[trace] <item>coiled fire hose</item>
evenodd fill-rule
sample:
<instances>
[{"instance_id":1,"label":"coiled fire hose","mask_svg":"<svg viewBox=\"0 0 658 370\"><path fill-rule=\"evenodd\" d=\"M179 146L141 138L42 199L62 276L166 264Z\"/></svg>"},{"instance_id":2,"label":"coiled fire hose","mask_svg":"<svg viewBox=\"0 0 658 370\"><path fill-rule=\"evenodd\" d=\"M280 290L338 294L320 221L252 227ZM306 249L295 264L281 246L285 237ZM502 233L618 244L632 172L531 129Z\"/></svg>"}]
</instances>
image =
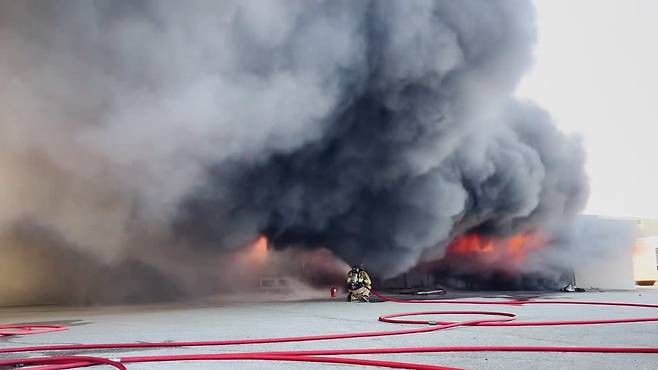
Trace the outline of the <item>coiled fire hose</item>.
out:
<instances>
[{"instance_id":1,"label":"coiled fire hose","mask_svg":"<svg viewBox=\"0 0 658 370\"><path fill-rule=\"evenodd\" d=\"M58 355L38 357L13 358L0 361L0 366L20 366L35 370L53 370L77 368L98 365L108 365L118 369L127 369L125 364L153 362L241 360L292 361L345 364L412 369L456 369L449 367L434 365L392 361L337 357L341 355L356 355L457 352L569 352L592 353L658 353L658 347L597 347L575 346L427 346L423 347L400 347L250 352L138 356L130 356L114 359L92 356L64 356ZM157 343L111 343L43 345L0 349L0 355L28 352L109 350L144 348L162 348L239 345L300 342L403 335L425 333L463 326L549 326L611 324L649 322L658 322L658 317L645 317L598 320L540 321L514 321L517 315L506 312L471 310L451 311L428 311L403 313L379 316L380 321L389 323L425 325L424 327L386 331L363 332L306 336L232 340L163 342ZM512 300L508 301L460 300L417 300L395 299L374 291L374 295L385 301L408 304L515 305L541 304L564 305L589 305L646 308L658 308L658 304L559 300ZM58 325L6 325L0 327L0 335L16 335L33 334L65 329ZM456 315L488 316L478 319L458 322L409 319L413 316Z\"/></svg>"}]
</instances>

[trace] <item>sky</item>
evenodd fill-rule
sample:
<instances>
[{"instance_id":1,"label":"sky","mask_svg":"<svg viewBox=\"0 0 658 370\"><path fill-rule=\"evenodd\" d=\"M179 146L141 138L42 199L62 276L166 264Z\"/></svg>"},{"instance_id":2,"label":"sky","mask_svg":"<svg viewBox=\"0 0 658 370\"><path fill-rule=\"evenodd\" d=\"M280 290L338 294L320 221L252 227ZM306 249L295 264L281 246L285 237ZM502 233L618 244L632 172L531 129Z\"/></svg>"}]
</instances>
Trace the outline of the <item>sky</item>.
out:
<instances>
[{"instance_id":1,"label":"sky","mask_svg":"<svg viewBox=\"0 0 658 370\"><path fill-rule=\"evenodd\" d=\"M581 136L588 154L587 171L590 178L591 194L584 213L616 217L658 218L658 0L536 0L538 29L538 43L535 50L535 64L519 87L517 95L534 100L550 112L556 123L564 132Z\"/></svg>"}]
</instances>

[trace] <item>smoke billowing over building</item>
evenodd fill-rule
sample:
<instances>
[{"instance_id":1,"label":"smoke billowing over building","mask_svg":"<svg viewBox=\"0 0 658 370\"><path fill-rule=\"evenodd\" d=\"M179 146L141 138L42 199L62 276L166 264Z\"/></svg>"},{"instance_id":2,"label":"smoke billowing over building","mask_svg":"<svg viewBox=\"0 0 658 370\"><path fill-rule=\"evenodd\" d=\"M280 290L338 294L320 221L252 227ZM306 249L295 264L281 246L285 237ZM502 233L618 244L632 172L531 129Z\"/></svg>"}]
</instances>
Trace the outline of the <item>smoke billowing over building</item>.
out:
<instances>
[{"instance_id":1,"label":"smoke billowing over building","mask_svg":"<svg viewBox=\"0 0 658 370\"><path fill-rule=\"evenodd\" d=\"M216 291L224 286L225 256L264 234L277 249L326 249L347 263L365 263L380 275L393 276L420 263L444 258L455 244L476 237L485 244L463 248L468 258L454 258L454 269L490 272L501 269L556 276L577 251L569 239L571 221L583 206L588 194L583 149L578 139L560 133L540 106L513 97L516 86L531 64L535 38L534 11L527 1L207 1L165 2L62 1L58 2L8 1L0 5L0 180L0 252L7 267L27 261L39 272L26 276L0 268L0 280L12 282L9 291L28 299L42 294L33 288L48 280L49 292L60 292L51 275L63 276L62 285L81 285L69 299L92 296L115 275L122 277L110 299L127 299L153 287L172 286L165 292ZM491 247L496 258L476 257L484 249ZM507 242L521 238L533 243Z\"/></svg>"}]
</instances>

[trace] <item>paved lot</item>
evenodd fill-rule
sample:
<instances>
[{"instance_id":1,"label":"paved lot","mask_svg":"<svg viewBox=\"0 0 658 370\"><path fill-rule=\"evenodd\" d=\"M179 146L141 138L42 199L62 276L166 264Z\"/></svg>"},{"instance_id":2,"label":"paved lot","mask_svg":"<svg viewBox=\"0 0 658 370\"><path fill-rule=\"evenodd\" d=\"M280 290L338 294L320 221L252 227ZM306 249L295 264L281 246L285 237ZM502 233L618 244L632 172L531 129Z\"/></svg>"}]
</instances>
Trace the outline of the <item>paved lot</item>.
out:
<instances>
[{"instance_id":1,"label":"paved lot","mask_svg":"<svg viewBox=\"0 0 658 370\"><path fill-rule=\"evenodd\" d=\"M202 304L87 308L33 307L0 308L0 323L45 322L63 323L70 326L68 331L37 335L0 339L0 348L33 344L230 339L306 335L399 329L400 325L377 322L377 317L382 314L423 310L474 309L473 305L410 305L387 302L354 303L326 299L308 301L253 303L206 303ZM224 352L258 350L280 350L445 345L461 345L658 346L658 323L635 323L627 324L582 326L497 328L491 327L463 327L425 334L315 342L243 346L239 347L191 348L88 353L115 358L124 355ZM444 353L440 354L409 354L361 357L434 364L475 369L658 369L658 355L502 353ZM518 320L568 320L658 316L658 310L620 307L532 305L523 306L495 305L485 309L513 312L519 316ZM658 303L658 289L645 289L633 291L545 294L540 298ZM192 369L209 368L281 369L298 368L348 368L344 365L293 364L251 361L247 362L209 362L186 363L184 367ZM180 363L130 364L129 369L182 369ZM505 294L490 294L486 296L505 299Z\"/></svg>"}]
</instances>

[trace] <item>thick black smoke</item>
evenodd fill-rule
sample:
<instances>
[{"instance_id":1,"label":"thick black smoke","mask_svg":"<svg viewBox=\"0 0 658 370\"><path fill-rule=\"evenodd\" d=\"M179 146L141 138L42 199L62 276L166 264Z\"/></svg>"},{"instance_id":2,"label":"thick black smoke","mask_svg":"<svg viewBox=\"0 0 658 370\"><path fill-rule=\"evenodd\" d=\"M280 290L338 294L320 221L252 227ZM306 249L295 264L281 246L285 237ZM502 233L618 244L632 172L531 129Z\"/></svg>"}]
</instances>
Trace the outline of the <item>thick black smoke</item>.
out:
<instances>
[{"instance_id":1,"label":"thick black smoke","mask_svg":"<svg viewBox=\"0 0 658 370\"><path fill-rule=\"evenodd\" d=\"M440 254L453 237L468 230L501 235L532 229L551 234L562 229L584 204L587 192L581 143L558 132L542 109L512 97L517 84L529 65L535 36L533 8L525 1L141 1L7 1L0 3L0 161L3 190L0 200L0 228L12 234L18 225L30 224L61 237L71 249L94 255L109 265L130 258L159 268L168 255L200 255L242 246L264 233L278 246L326 247L348 262L363 262L389 276L413 266L423 256Z\"/></svg>"},{"instance_id":2,"label":"thick black smoke","mask_svg":"<svg viewBox=\"0 0 658 370\"><path fill-rule=\"evenodd\" d=\"M530 103L517 101L509 97L529 61L533 35L531 11L517 2L461 3L428 2L408 4L387 2L371 4L365 11L358 27L364 31L354 36L365 47L356 55L349 69L337 74L333 82L340 86L337 102L325 117L325 134L295 150L275 154L254 163L235 161L213 165L209 183L187 201L179 223L185 234L209 242L235 235L234 230L265 232L278 245L328 246L347 261L362 262L394 274L414 265L424 250L444 246L456 233L472 229L503 234L530 229L554 229L574 215L582 206L587 194L580 143L559 134L543 111Z\"/></svg>"}]
</instances>

